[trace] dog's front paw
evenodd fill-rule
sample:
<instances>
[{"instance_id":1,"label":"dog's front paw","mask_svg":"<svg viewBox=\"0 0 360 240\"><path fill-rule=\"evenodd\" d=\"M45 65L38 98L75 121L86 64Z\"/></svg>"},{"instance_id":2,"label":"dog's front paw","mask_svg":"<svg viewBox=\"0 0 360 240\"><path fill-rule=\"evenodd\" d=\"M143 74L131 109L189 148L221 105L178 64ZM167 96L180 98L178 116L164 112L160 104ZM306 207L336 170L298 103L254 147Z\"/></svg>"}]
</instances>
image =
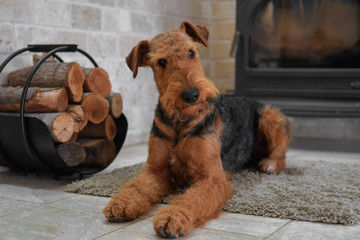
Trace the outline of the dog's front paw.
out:
<instances>
[{"instance_id":1,"label":"dog's front paw","mask_svg":"<svg viewBox=\"0 0 360 240\"><path fill-rule=\"evenodd\" d=\"M158 236L165 238L174 238L181 237L185 234L191 231L193 228L191 221L189 220L189 216L186 216L185 214L170 206L161 210L154 218L154 229Z\"/></svg>"},{"instance_id":2,"label":"dog's front paw","mask_svg":"<svg viewBox=\"0 0 360 240\"><path fill-rule=\"evenodd\" d=\"M122 201L114 199L112 199L103 210L103 213L109 222L114 222L118 223L130 221L134 219L136 217L127 215L126 211L126 207L124 203Z\"/></svg>"},{"instance_id":3,"label":"dog's front paw","mask_svg":"<svg viewBox=\"0 0 360 240\"><path fill-rule=\"evenodd\" d=\"M285 164L285 159L283 158L265 158L260 161L258 166L259 166L260 171L265 173L272 174L279 174Z\"/></svg>"}]
</instances>

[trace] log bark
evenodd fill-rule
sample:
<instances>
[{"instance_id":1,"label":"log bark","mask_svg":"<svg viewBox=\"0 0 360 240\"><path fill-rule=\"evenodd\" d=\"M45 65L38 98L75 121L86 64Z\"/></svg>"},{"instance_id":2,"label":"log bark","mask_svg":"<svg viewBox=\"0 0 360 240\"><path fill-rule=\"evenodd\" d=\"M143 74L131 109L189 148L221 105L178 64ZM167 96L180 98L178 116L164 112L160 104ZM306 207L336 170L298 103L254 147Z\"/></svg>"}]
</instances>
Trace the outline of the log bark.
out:
<instances>
[{"instance_id":1,"label":"log bark","mask_svg":"<svg viewBox=\"0 0 360 240\"><path fill-rule=\"evenodd\" d=\"M108 115L109 113L109 104L107 100L99 94L91 93L84 93L83 100L82 98L81 104L88 116L88 120L93 123L98 124L104 121Z\"/></svg>"},{"instance_id":2,"label":"log bark","mask_svg":"<svg viewBox=\"0 0 360 240\"><path fill-rule=\"evenodd\" d=\"M86 151L86 158L84 162L84 164L89 165L95 165L99 166L106 167L115 159L116 155L116 147L113 141L106 139L79 139L78 141Z\"/></svg>"},{"instance_id":3,"label":"log bark","mask_svg":"<svg viewBox=\"0 0 360 240\"><path fill-rule=\"evenodd\" d=\"M110 106L110 113L114 118L118 118L121 116L123 107L123 103L121 95L119 93L111 92L109 96L107 98L108 101Z\"/></svg>"},{"instance_id":4,"label":"log bark","mask_svg":"<svg viewBox=\"0 0 360 240\"><path fill-rule=\"evenodd\" d=\"M85 77L84 87L84 91L97 93L101 95L106 98L110 94L111 90L111 85L108 74L104 69L96 67L97 68L83 68L83 70Z\"/></svg>"},{"instance_id":5,"label":"log bark","mask_svg":"<svg viewBox=\"0 0 360 240\"><path fill-rule=\"evenodd\" d=\"M75 102L80 102L82 97L83 91L83 85L85 77L81 68L78 64L74 62L68 63L62 63L44 62L37 71L34 76L31 82L30 86L45 87L64 87L67 89L70 101ZM25 83L29 74L33 67L26 67L9 73L7 80L9 86L24 86Z\"/></svg>"},{"instance_id":6,"label":"log bark","mask_svg":"<svg viewBox=\"0 0 360 240\"><path fill-rule=\"evenodd\" d=\"M33 65L37 64L40 60L43 57L47 54L46 52L44 53L40 54L42 55L34 54L33 57ZM53 58L55 57L51 56L49 58L44 61L46 62L50 62L54 63L58 62Z\"/></svg>"},{"instance_id":7,"label":"log bark","mask_svg":"<svg viewBox=\"0 0 360 240\"><path fill-rule=\"evenodd\" d=\"M112 117L109 114L108 117L104 121L99 124L88 123L86 127L79 133L79 137L82 138L105 138L111 140L115 138L117 130L115 122Z\"/></svg>"},{"instance_id":8,"label":"log bark","mask_svg":"<svg viewBox=\"0 0 360 240\"><path fill-rule=\"evenodd\" d=\"M45 124L49 129L51 133L54 140L54 141L63 143L66 142L70 141L73 135L74 131L74 125L75 123L73 119L70 115L70 114L64 112L62 113L38 113L26 114L26 116L36 117L37 118L44 122Z\"/></svg>"},{"instance_id":9,"label":"log bark","mask_svg":"<svg viewBox=\"0 0 360 240\"><path fill-rule=\"evenodd\" d=\"M84 129L85 127L88 123L88 116L86 113L84 108L80 105L69 105L66 111L72 116L75 122L74 131L76 133L77 133Z\"/></svg>"},{"instance_id":10,"label":"log bark","mask_svg":"<svg viewBox=\"0 0 360 240\"><path fill-rule=\"evenodd\" d=\"M46 88L30 87L27 93L25 105L25 112L61 112L65 111L68 105L68 95L65 88ZM23 87L0 87L0 111L11 111L9 112L19 111L21 98L23 91Z\"/></svg>"},{"instance_id":11,"label":"log bark","mask_svg":"<svg viewBox=\"0 0 360 240\"><path fill-rule=\"evenodd\" d=\"M85 161L86 155L85 149L82 147L80 143L74 142L67 142L69 143L64 143L60 145L57 149L58 152L60 156L67 166L73 167L81 164Z\"/></svg>"}]
</instances>

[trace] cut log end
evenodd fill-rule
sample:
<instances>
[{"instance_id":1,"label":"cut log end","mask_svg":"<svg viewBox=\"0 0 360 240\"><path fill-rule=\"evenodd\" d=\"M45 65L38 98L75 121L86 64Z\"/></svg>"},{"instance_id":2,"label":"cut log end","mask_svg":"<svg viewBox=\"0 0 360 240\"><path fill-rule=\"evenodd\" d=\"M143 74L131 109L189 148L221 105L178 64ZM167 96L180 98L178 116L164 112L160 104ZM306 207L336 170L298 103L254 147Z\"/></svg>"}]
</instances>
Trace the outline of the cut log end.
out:
<instances>
[{"instance_id":1,"label":"cut log end","mask_svg":"<svg viewBox=\"0 0 360 240\"><path fill-rule=\"evenodd\" d=\"M104 121L108 115L109 111L109 104L107 100L105 98L98 94L92 93L86 93L88 94L84 94L84 96L82 100L81 105L85 110L88 115L88 120L93 123L98 124Z\"/></svg>"},{"instance_id":2,"label":"cut log end","mask_svg":"<svg viewBox=\"0 0 360 240\"><path fill-rule=\"evenodd\" d=\"M116 124L112 117L109 115L106 119L106 120L99 124L88 123L88 125L79 133L79 137L84 138L105 138L111 140L115 138L117 130Z\"/></svg>"},{"instance_id":3,"label":"cut log end","mask_svg":"<svg viewBox=\"0 0 360 240\"><path fill-rule=\"evenodd\" d=\"M87 91L97 93L105 97L109 96L109 95L111 91L111 85L108 74L104 69L100 68L84 68L85 80L84 87L85 91Z\"/></svg>"},{"instance_id":4,"label":"cut log end","mask_svg":"<svg viewBox=\"0 0 360 240\"><path fill-rule=\"evenodd\" d=\"M109 140L113 140L115 138L117 130L116 124L112 117L110 116L108 116L105 121L105 129L106 135Z\"/></svg>"},{"instance_id":5,"label":"cut log end","mask_svg":"<svg viewBox=\"0 0 360 240\"><path fill-rule=\"evenodd\" d=\"M99 165L103 167L106 167L115 159L116 155L116 147L114 142L110 140L106 139L96 139L92 140L86 139L82 139L78 141L84 148L86 152L86 158L84 164L91 165Z\"/></svg>"},{"instance_id":6,"label":"cut log end","mask_svg":"<svg viewBox=\"0 0 360 240\"><path fill-rule=\"evenodd\" d=\"M86 113L84 108L80 105L69 105L67 109L67 111L73 118L75 122L74 132L77 133L82 130L84 129L88 122L88 117Z\"/></svg>"},{"instance_id":7,"label":"cut log end","mask_svg":"<svg viewBox=\"0 0 360 240\"><path fill-rule=\"evenodd\" d=\"M73 135L74 131L74 121L72 117L67 113L59 113L54 119L51 126L51 130L53 134L57 141L62 142L66 142L70 141Z\"/></svg>"},{"instance_id":8,"label":"cut log end","mask_svg":"<svg viewBox=\"0 0 360 240\"><path fill-rule=\"evenodd\" d=\"M86 152L84 148L82 147L80 143L74 142L67 142L69 143L64 143L60 145L57 149L58 152L60 156L67 166L73 167L82 164L85 160L86 156Z\"/></svg>"},{"instance_id":9,"label":"cut log end","mask_svg":"<svg viewBox=\"0 0 360 240\"><path fill-rule=\"evenodd\" d=\"M118 93L111 93L109 97L108 96L108 100L110 104L110 113L114 118L118 118L121 116L123 107L123 101L121 95Z\"/></svg>"}]
</instances>

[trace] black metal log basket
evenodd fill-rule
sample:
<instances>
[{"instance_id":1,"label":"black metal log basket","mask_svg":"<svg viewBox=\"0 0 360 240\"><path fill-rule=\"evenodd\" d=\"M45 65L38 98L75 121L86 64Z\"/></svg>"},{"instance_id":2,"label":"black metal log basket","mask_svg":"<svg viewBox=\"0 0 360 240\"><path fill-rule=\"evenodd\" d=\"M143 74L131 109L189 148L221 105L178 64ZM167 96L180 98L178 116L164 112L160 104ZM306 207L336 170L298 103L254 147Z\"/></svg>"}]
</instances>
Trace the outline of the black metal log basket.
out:
<instances>
[{"instance_id":1,"label":"black metal log basket","mask_svg":"<svg viewBox=\"0 0 360 240\"><path fill-rule=\"evenodd\" d=\"M71 167L66 165L58 153L54 141L48 128L42 121L36 118L24 115L25 102L28 89L33 77L38 69L45 60L51 56L62 62L64 61L55 53L60 52L78 52L86 56L96 68L98 66L94 59L87 53L77 47L77 45L72 44L70 45L29 45L25 48L19 50L10 55L0 66L0 74L5 67L13 58L22 53L27 51L32 52L47 52L33 67L24 85L20 103L19 116L11 116L0 113L0 166L23 170L23 171L38 170L53 173L59 175L71 175L77 173L81 175L92 174L101 171L107 167L93 166L79 166ZM128 125L126 117L122 114L119 118L115 119L117 130L114 142L116 146L116 154L120 151L125 139Z\"/></svg>"}]
</instances>

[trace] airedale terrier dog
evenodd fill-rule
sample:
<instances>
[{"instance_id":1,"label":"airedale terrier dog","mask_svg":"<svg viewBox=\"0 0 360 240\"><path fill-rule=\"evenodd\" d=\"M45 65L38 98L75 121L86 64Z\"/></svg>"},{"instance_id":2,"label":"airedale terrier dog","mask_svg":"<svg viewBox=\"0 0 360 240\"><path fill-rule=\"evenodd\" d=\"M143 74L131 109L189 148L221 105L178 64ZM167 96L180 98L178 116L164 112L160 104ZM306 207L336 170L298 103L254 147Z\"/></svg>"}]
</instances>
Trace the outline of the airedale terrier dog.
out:
<instances>
[{"instance_id":1,"label":"airedale terrier dog","mask_svg":"<svg viewBox=\"0 0 360 240\"><path fill-rule=\"evenodd\" d=\"M154 230L160 237L175 238L187 234L196 226L218 216L221 209L232 194L232 187L230 180L233 174L244 166L257 166L261 172L279 173L285 164L285 154L290 142L289 122L278 109L263 105L257 101L241 97L220 95L216 87L205 76L197 48L201 44L208 46L209 31L206 26L196 25L189 22L183 22L179 29L168 30L156 36L150 41L145 40L138 43L126 58L127 65L133 72L133 77L137 77L138 67L151 67L159 94L159 98L149 140L149 151L146 165L134 180L124 185L118 194L114 196L103 211L109 222L122 222L134 219L164 197L180 187L189 187L186 191L171 200L168 206L161 209L154 217Z\"/></svg>"}]
</instances>

